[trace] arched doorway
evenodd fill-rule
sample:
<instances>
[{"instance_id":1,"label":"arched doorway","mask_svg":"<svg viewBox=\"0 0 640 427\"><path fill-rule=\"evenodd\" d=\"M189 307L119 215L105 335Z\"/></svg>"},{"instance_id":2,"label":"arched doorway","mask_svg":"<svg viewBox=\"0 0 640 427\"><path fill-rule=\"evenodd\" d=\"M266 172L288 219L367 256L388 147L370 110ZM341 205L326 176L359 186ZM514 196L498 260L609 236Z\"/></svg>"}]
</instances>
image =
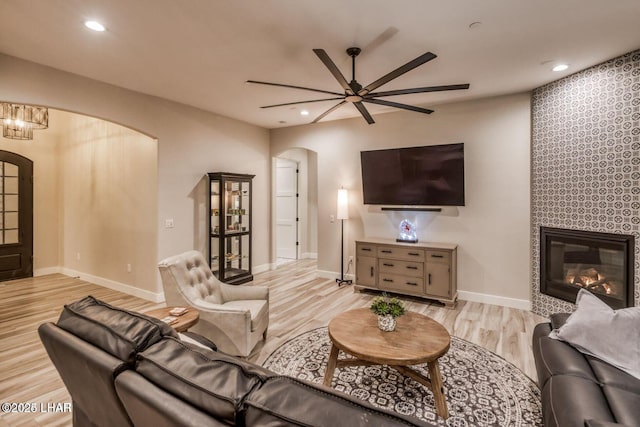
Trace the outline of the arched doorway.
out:
<instances>
[{"instance_id":1,"label":"arched doorway","mask_svg":"<svg viewBox=\"0 0 640 427\"><path fill-rule=\"evenodd\" d=\"M29 277L33 277L33 162L29 159L20 155L6 151L0 149L0 281Z\"/></svg>"}]
</instances>

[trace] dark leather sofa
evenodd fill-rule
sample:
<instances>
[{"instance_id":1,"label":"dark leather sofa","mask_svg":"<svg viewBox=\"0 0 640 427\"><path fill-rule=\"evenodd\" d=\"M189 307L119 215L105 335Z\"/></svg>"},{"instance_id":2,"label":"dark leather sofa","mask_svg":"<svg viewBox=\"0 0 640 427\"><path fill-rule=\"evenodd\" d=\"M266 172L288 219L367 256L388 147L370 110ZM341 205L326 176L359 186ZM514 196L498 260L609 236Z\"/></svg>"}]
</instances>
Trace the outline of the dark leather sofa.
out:
<instances>
[{"instance_id":1,"label":"dark leather sofa","mask_svg":"<svg viewBox=\"0 0 640 427\"><path fill-rule=\"evenodd\" d=\"M564 325L569 314L551 315L551 322L538 324L533 332L533 351L540 388L542 392L542 404L544 427L594 427L617 426L635 427L640 426L640 380L597 358L583 354L567 343L547 337L552 330ZM639 345L637 342L628 345Z\"/></svg>"},{"instance_id":2,"label":"dark leather sofa","mask_svg":"<svg viewBox=\"0 0 640 427\"><path fill-rule=\"evenodd\" d=\"M418 420L383 410L329 388L278 375L261 367L241 359L185 342L167 325L153 318L113 307L90 296L65 307L57 323L44 323L39 328L40 337L73 400L73 426L131 426L154 427L198 426L340 426L430 426Z\"/></svg>"}]
</instances>

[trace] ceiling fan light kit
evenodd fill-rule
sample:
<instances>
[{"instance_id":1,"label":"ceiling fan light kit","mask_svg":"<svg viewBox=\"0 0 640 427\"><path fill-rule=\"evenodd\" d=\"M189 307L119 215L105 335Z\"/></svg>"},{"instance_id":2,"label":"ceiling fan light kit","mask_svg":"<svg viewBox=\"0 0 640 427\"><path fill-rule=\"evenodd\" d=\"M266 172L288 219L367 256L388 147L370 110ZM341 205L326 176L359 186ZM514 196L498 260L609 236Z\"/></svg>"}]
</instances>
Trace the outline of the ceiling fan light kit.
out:
<instances>
[{"instance_id":1,"label":"ceiling fan light kit","mask_svg":"<svg viewBox=\"0 0 640 427\"><path fill-rule=\"evenodd\" d=\"M316 102L339 100L340 102L318 116L311 123L316 123L343 105L350 103L354 105L369 125L375 122L363 103L369 103L427 114L432 114L433 110L401 103L378 99L382 97L441 91L464 90L469 88L470 84L462 84L413 88L379 92L373 92L378 88L400 76L437 57L434 53L428 52L401 66L368 85L364 88L355 78L356 71L355 64L356 57L361 53L361 49L357 47L350 47L345 51L352 59L352 79L349 83L341 72L323 49L312 49L342 87L344 93L284 84L251 80L246 81L250 83L290 88L334 95L334 97L269 105L260 108L270 108Z\"/></svg>"}]
</instances>

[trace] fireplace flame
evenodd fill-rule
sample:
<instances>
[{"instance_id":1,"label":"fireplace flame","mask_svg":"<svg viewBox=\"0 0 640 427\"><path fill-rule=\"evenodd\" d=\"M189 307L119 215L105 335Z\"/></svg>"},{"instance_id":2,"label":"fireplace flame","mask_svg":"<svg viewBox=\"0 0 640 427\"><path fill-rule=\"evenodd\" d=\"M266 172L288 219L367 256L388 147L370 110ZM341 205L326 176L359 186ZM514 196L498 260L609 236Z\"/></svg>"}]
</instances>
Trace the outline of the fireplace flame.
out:
<instances>
[{"instance_id":1,"label":"fireplace flame","mask_svg":"<svg viewBox=\"0 0 640 427\"><path fill-rule=\"evenodd\" d=\"M609 295L613 293L614 289L607 278L593 267L582 268L584 267L580 266L569 270L565 278L565 283L578 286L599 293Z\"/></svg>"}]
</instances>

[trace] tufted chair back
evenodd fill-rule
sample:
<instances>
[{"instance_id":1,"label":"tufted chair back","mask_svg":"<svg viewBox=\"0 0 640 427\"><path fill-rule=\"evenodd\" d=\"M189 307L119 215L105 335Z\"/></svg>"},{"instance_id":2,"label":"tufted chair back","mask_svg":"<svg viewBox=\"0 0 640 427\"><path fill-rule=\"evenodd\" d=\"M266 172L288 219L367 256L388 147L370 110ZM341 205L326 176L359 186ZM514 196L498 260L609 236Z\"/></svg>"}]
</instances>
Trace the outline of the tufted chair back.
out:
<instances>
[{"instance_id":1,"label":"tufted chair back","mask_svg":"<svg viewBox=\"0 0 640 427\"><path fill-rule=\"evenodd\" d=\"M193 305L199 301L205 301L214 304L223 304L224 302L219 280L213 275L203 255L199 251L193 250L164 259L159 265L167 305L174 306Z\"/></svg>"}]
</instances>

